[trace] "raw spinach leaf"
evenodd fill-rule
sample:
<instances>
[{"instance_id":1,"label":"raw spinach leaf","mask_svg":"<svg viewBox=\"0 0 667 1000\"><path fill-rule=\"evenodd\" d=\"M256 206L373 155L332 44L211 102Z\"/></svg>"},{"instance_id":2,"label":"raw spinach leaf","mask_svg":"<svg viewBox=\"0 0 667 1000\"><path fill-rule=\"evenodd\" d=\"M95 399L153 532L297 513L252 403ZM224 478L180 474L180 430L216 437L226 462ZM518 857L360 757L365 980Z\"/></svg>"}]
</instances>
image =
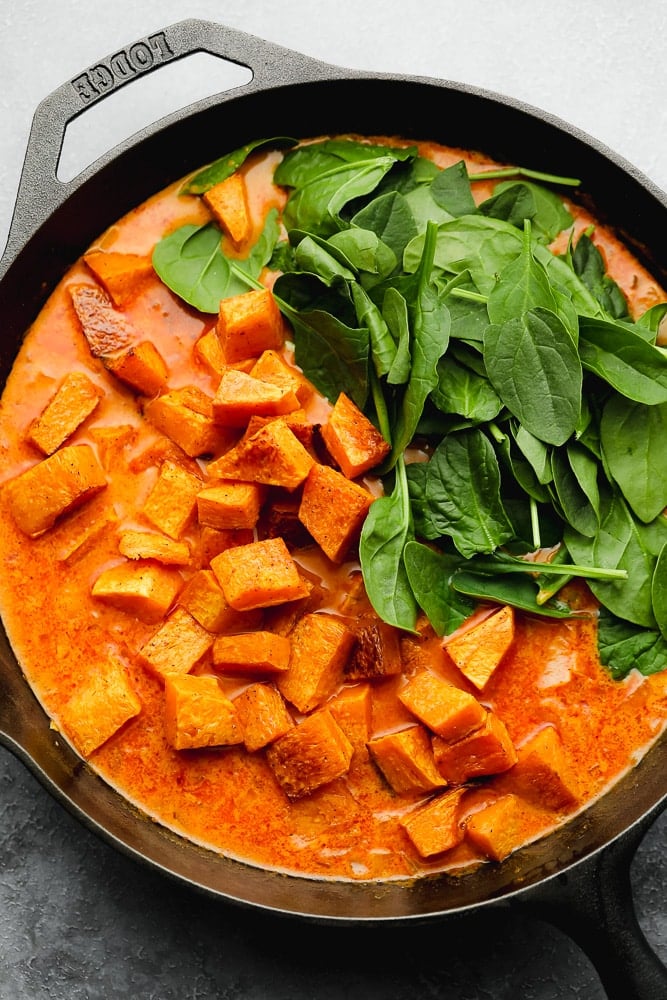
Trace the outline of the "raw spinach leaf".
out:
<instances>
[{"instance_id":1,"label":"raw spinach leaf","mask_svg":"<svg viewBox=\"0 0 667 1000\"><path fill-rule=\"evenodd\" d=\"M155 246L152 257L153 266L160 279L176 294L191 306L205 313L217 314L221 299L229 295L248 290L248 286L234 277L230 264L221 249L222 232L214 223L201 226L191 224L183 226L166 236Z\"/></svg>"},{"instance_id":2,"label":"raw spinach leaf","mask_svg":"<svg viewBox=\"0 0 667 1000\"><path fill-rule=\"evenodd\" d=\"M539 605L536 599L537 589L534 581L524 576L493 577L475 573L468 570L458 570L451 576L451 587L459 593L478 600L509 605L525 612L544 617L562 619L576 617L581 617L581 613L574 611L564 602L551 600Z\"/></svg>"},{"instance_id":3,"label":"raw spinach leaf","mask_svg":"<svg viewBox=\"0 0 667 1000\"><path fill-rule=\"evenodd\" d=\"M493 421L502 410L503 404L487 378L477 374L469 368L459 363L453 356L448 353L441 357L437 364L438 383L431 393L431 398L438 409L445 413L458 414L476 422Z\"/></svg>"},{"instance_id":4,"label":"raw spinach leaf","mask_svg":"<svg viewBox=\"0 0 667 1000\"><path fill-rule=\"evenodd\" d=\"M667 519L661 515L648 526L636 521L620 494L601 497L600 528L595 537L587 538L566 525L564 533L564 541L575 562L610 569L621 569L627 572L627 580L589 580L589 585L594 594L607 609L621 618L647 628L656 628L656 623L652 605L651 587L657 556L667 538Z\"/></svg>"},{"instance_id":5,"label":"raw spinach leaf","mask_svg":"<svg viewBox=\"0 0 667 1000\"><path fill-rule=\"evenodd\" d=\"M373 231L382 242L392 250L398 263L402 260L403 253L407 244L418 233L415 221L406 198L400 192L389 192L374 199L351 218L351 225Z\"/></svg>"},{"instance_id":6,"label":"raw spinach leaf","mask_svg":"<svg viewBox=\"0 0 667 1000\"><path fill-rule=\"evenodd\" d=\"M566 521L578 532L587 537L594 538L599 528L599 515L589 497L579 481L571 464L567 447L553 450L552 457L553 481L560 508ZM599 505L599 495L597 499Z\"/></svg>"},{"instance_id":7,"label":"raw spinach leaf","mask_svg":"<svg viewBox=\"0 0 667 1000\"><path fill-rule=\"evenodd\" d=\"M603 257L588 234L584 231L579 238L571 256L574 271L600 303L605 312L616 319L629 318L627 302L623 293L616 282L607 274Z\"/></svg>"},{"instance_id":8,"label":"raw spinach leaf","mask_svg":"<svg viewBox=\"0 0 667 1000\"><path fill-rule=\"evenodd\" d=\"M654 344L662 321L667 314L667 302L663 302L655 305L646 310L637 320L635 324L635 329L638 334Z\"/></svg>"},{"instance_id":9,"label":"raw spinach leaf","mask_svg":"<svg viewBox=\"0 0 667 1000\"><path fill-rule=\"evenodd\" d=\"M487 307L489 319L492 324L501 324L520 316L529 310L539 308L558 313L558 306L544 267L535 258L532 251L530 221L525 221L523 243L520 255L504 267L487 299Z\"/></svg>"},{"instance_id":10,"label":"raw spinach leaf","mask_svg":"<svg viewBox=\"0 0 667 1000\"><path fill-rule=\"evenodd\" d=\"M395 287L389 287L386 291L382 306L382 314L393 338L394 354L387 372L387 381L389 385L400 385L408 382L410 375L410 331L408 309L404 296Z\"/></svg>"},{"instance_id":11,"label":"raw spinach leaf","mask_svg":"<svg viewBox=\"0 0 667 1000\"><path fill-rule=\"evenodd\" d=\"M659 553L652 581L652 601L654 614L663 639L667 640L667 542Z\"/></svg>"},{"instance_id":12,"label":"raw spinach leaf","mask_svg":"<svg viewBox=\"0 0 667 1000\"><path fill-rule=\"evenodd\" d=\"M577 351L567 330L556 314L539 306L500 325L491 325L486 332L484 344L484 360L491 383L507 408L533 435L548 444L561 445L573 434L577 426L581 409L582 371Z\"/></svg>"},{"instance_id":13,"label":"raw spinach leaf","mask_svg":"<svg viewBox=\"0 0 667 1000\"><path fill-rule=\"evenodd\" d=\"M495 453L485 434L480 429L473 428L448 436L440 443L427 463L416 463L408 467L408 484L417 526L417 507L419 511L419 522L426 538L434 538L444 535L450 536L458 551L467 558L477 553L490 553L513 537L513 528L503 507L500 495L500 471Z\"/></svg>"},{"instance_id":14,"label":"raw spinach leaf","mask_svg":"<svg viewBox=\"0 0 667 1000\"><path fill-rule=\"evenodd\" d=\"M638 334L630 331L627 327L611 321L582 317L580 321L580 355L584 367L603 379L621 394L637 402L652 405L667 402L667 356L658 348L649 343Z\"/></svg>"},{"instance_id":15,"label":"raw spinach leaf","mask_svg":"<svg viewBox=\"0 0 667 1000\"><path fill-rule=\"evenodd\" d=\"M433 180L430 187L432 196L437 205L446 210L451 216L456 217L473 214L477 211L464 161L462 160L442 170Z\"/></svg>"},{"instance_id":16,"label":"raw spinach leaf","mask_svg":"<svg viewBox=\"0 0 667 1000\"><path fill-rule=\"evenodd\" d=\"M471 615L475 607L474 602L451 588L449 580L453 572L460 564L460 558L434 549L416 541L408 541L404 550L404 563L409 582L418 603L426 615L437 635L442 636L451 634Z\"/></svg>"},{"instance_id":17,"label":"raw spinach leaf","mask_svg":"<svg viewBox=\"0 0 667 1000\"><path fill-rule=\"evenodd\" d=\"M294 146L298 140L287 137L276 137L253 141L218 159L197 173L185 183L181 189L180 194L202 194L234 173L245 161L250 154L261 148L273 147L278 148Z\"/></svg>"},{"instance_id":18,"label":"raw spinach leaf","mask_svg":"<svg viewBox=\"0 0 667 1000\"><path fill-rule=\"evenodd\" d=\"M377 498L371 505L362 529L359 547L360 562L367 594L375 610L385 622L407 631L415 631L418 607L409 582L403 559L403 554L406 543L413 538L413 533L404 464L402 458L397 462L394 488L391 494Z\"/></svg>"},{"instance_id":19,"label":"raw spinach leaf","mask_svg":"<svg viewBox=\"0 0 667 1000\"><path fill-rule=\"evenodd\" d=\"M530 220L536 238L545 243L551 242L558 234L572 224L572 216L566 208L560 196L546 188L534 183L524 181L502 183L496 186L493 196L479 206L480 213L506 221L523 230L525 218Z\"/></svg>"},{"instance_id":20,"label":"raw spinach leaf","mask_svg":"<svg viewBox=\"0 0 667 1000\"><path fill-rule=\"evenodd\" d=\"M293 190L285 206L283 217L287 228L303 229L314 234L326 237L347 227L339 215L348 202L371 193L396 161L389 154L357 162L345 163L315 177L303 186Z\"/></svg>"},{"instance_id":21,"label":"raw spinach leaf","mask_svg":"<svg viewBox=\"0 0 667 1000\"><path fill-rule=\"evenodd\" d=\"M667 640L659 632L642 628L623 620L603 607L599 611L597 641L600 660L616 681L622 679L635 669L646 676L667 669Z\"/></svg>"},{"instance_id":22,"label":"raw spinach leaf","mask_svg":"<svg viewBox=\"0 0 667 1000\"><path fill-rule=\"evenodd\" d=\"M610 472L637 517L644 522L650 522L667 507L667 403L649 407L615 394L609 398L604 407L600 425L601 443Z\"/></svg>"},{"instance_id":23,"label":"raw spinach leaf","mask_svg":"<svg viewBox=\"0 0 667 1000\"><path fill-rule=\"evenodd\" d=\"M324 140L320 142L309 143L287 153L274 172L274 180L276 184L296 188L305 186L323 174L349 163L358 163L379 158L391 157L394 162L410 160L416 156L416 147L393 147L361 142L354 140Z\"/></svg>"}]
</instances>

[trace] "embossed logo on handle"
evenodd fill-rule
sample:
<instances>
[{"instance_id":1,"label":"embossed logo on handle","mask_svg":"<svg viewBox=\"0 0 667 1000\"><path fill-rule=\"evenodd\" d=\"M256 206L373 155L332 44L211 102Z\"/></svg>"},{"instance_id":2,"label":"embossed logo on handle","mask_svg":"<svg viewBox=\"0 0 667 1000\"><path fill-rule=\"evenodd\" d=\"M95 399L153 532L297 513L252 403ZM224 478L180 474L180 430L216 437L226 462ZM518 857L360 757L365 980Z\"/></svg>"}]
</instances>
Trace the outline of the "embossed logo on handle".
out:
<instances>
[{"instance_id":1,"label":"embossed logo on handle","mask_svg":"<svg viewBox=\"0 0 667 1000\"><path fill-rule=\"evenodd\" d=\"M83 104L88 105L130 79L150 69L157 63L168 61L174 57L174 53L170 47L164 32L158 32L112 55L108 60L92 67L71 81L73 88Z\"/></svg>"}]
</instances>

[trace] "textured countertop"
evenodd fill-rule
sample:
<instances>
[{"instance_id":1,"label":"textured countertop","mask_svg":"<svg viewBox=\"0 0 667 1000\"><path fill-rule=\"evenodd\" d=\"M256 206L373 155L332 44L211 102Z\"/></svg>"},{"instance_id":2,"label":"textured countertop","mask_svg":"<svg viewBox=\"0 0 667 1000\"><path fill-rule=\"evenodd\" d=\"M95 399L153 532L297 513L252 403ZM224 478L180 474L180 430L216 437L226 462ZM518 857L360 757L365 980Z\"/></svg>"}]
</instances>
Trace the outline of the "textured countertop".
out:
<instances>
[{"instance_id":1,"label":"textured countertop","mask_svg":"<svg viewBox=\"0 0 667 1000\"><path fill-rule=\"evenodd\" d=\"M604 993L590 961L570 939L549 925L510 910L465 921L432 922L400 929L328 928L260 915L195 894L136 864L85 829L59 806L13 755L0 748L0 1000L114 1000L118 998L169 1000L335 1000L360 997L387 1000L436 996L456 1000L562 1000L575 997L602 1000ZM629 5L618 0L584 7L578 0L504 2L415 0L407 7L376 1L341 0L327 6L299 0L287 4L165 0L158 4L64 0L0 0L0 247L7 236L32 114L39 101L63 82L124 46L186 16L218 21L312 56L344 67L438 77L483 87L527 102L576 125L626 158L661 188L667 191L667 61L664 56L667 8L660 0ZM196 56L180 72L146 79L87 112L68 129L60 169L64 180L143 124L228 85L211 58ZM651 944L667 963L667 813L646 835L631 869L637 916Z\"/></svg>"}]
</instances>

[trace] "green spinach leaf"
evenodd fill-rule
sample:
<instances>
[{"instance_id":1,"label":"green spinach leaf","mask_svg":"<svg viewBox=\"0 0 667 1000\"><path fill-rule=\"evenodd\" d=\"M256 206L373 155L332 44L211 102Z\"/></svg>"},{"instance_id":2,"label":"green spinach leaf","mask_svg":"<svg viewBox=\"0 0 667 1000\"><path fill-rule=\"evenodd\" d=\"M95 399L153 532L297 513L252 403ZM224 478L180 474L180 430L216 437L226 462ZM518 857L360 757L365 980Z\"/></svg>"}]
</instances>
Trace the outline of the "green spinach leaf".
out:
<instances>
[{"instance_id":1,"label":"green spinach leaf","mask_svg":"<svg viewBox=\"0 0 667 1000\"><path fill-rule=\"evenodd\" d=\"M452 574L458 567L461 561L459 557L441 552L416 541L408 541L404 550L404 563L409 582L418 604L425 613L437 635L442 636L452 634L474 611L474 602L451 588L449 580Z\"/></svg>"}]
</instances>

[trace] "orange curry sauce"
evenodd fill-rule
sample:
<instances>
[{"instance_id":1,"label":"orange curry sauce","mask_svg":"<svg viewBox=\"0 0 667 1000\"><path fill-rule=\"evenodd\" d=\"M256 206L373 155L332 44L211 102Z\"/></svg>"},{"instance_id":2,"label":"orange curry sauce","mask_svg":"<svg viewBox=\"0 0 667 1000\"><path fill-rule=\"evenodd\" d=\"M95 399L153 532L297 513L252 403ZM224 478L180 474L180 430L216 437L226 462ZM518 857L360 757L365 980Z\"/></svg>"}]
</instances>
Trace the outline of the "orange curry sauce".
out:
<instances>
[{"instance_id":1,"label":"orange curry sauce","mask_svg":"<svg viewBox=\"0 0 667 1000\"><path fill-rule=\"evenodd\" d=\"M1 609L8 635L30 685L63 737L70 738L60 716L63 705L110 655L124 663L142 710L90 755L88 764L152 818L202 845L257 865L313 876L346 879L402 878L442 869L461 871L485 858L465 836L452 850L422 859L398 820L431 796L394 793L363 746L357 748L348 774L292 802L276 781L263 750L249 752L241 745L175 751L165 738L163 682L140 663L136 654L158 627L91 596L91 586L103 570L121 562L117 532L129 528L151 529L141 512L166 457L205 477L206 462L190 459L142 419L142 398L121 383L90 352L68 294L70 284L96 281L82 261L59 284L27 335L3 395L0 416L3 486L43 458L25 436L67 372L84 371L103 392L101 403L67 443L88 443L96 450L109 483L105 490L36 539L18 531L10 512L5 489L0 489L0 554L3 570ZM556 728L580 791L577 802L559 810L526 802L515 846L544 834L600 794L636 761L661 732L667 718L667 671L645 679L635 672L622 682L611 681L597 660L594 617L564 621L539 620L517 615L517 632L511 648L481 694L465 680L434 635L402 636L403 674L370 682L372 701L371 737L414 725L415 719L396 698L396 691L422 665L475 695L503 721L516 748L547 724ZM122 312L157 348L169 367L168 389L194 384L213 397L218 380L193 357L192 346L216 321L187 307L153 275ZM147 256L164 233L182 224L206 222L211 216L200 198L180 195L176 184L135 209L100 237L95 248ZM611 233L598 226L594 238L637 314L663 298L663 293ZM293 552L298 564L324 587L322 609L339 611L357 566L353 560L336 567L313 548ZM271 173L281 153L257 156L243 168L257 234L269 206L283 206L285 193L271 186ZM461 821L512 788L512 769L505 774L469 783L461 803ZM424 143L419 150L445 166L463 158L478 171L489 159ZM206 563L194 521L183 535L193 554L191 564L179 569L184 582ZM250 680L218 675L206 655L193 669L195 674L214 674L232 700ZM311 407L312 419L324 420L330 406L319 398ZM575 207L577 231L593 221ZM473 189L480 200L491 192L480 183ZM588 591L568 592L586 603Z\"/></svg>"}]
</instances>

